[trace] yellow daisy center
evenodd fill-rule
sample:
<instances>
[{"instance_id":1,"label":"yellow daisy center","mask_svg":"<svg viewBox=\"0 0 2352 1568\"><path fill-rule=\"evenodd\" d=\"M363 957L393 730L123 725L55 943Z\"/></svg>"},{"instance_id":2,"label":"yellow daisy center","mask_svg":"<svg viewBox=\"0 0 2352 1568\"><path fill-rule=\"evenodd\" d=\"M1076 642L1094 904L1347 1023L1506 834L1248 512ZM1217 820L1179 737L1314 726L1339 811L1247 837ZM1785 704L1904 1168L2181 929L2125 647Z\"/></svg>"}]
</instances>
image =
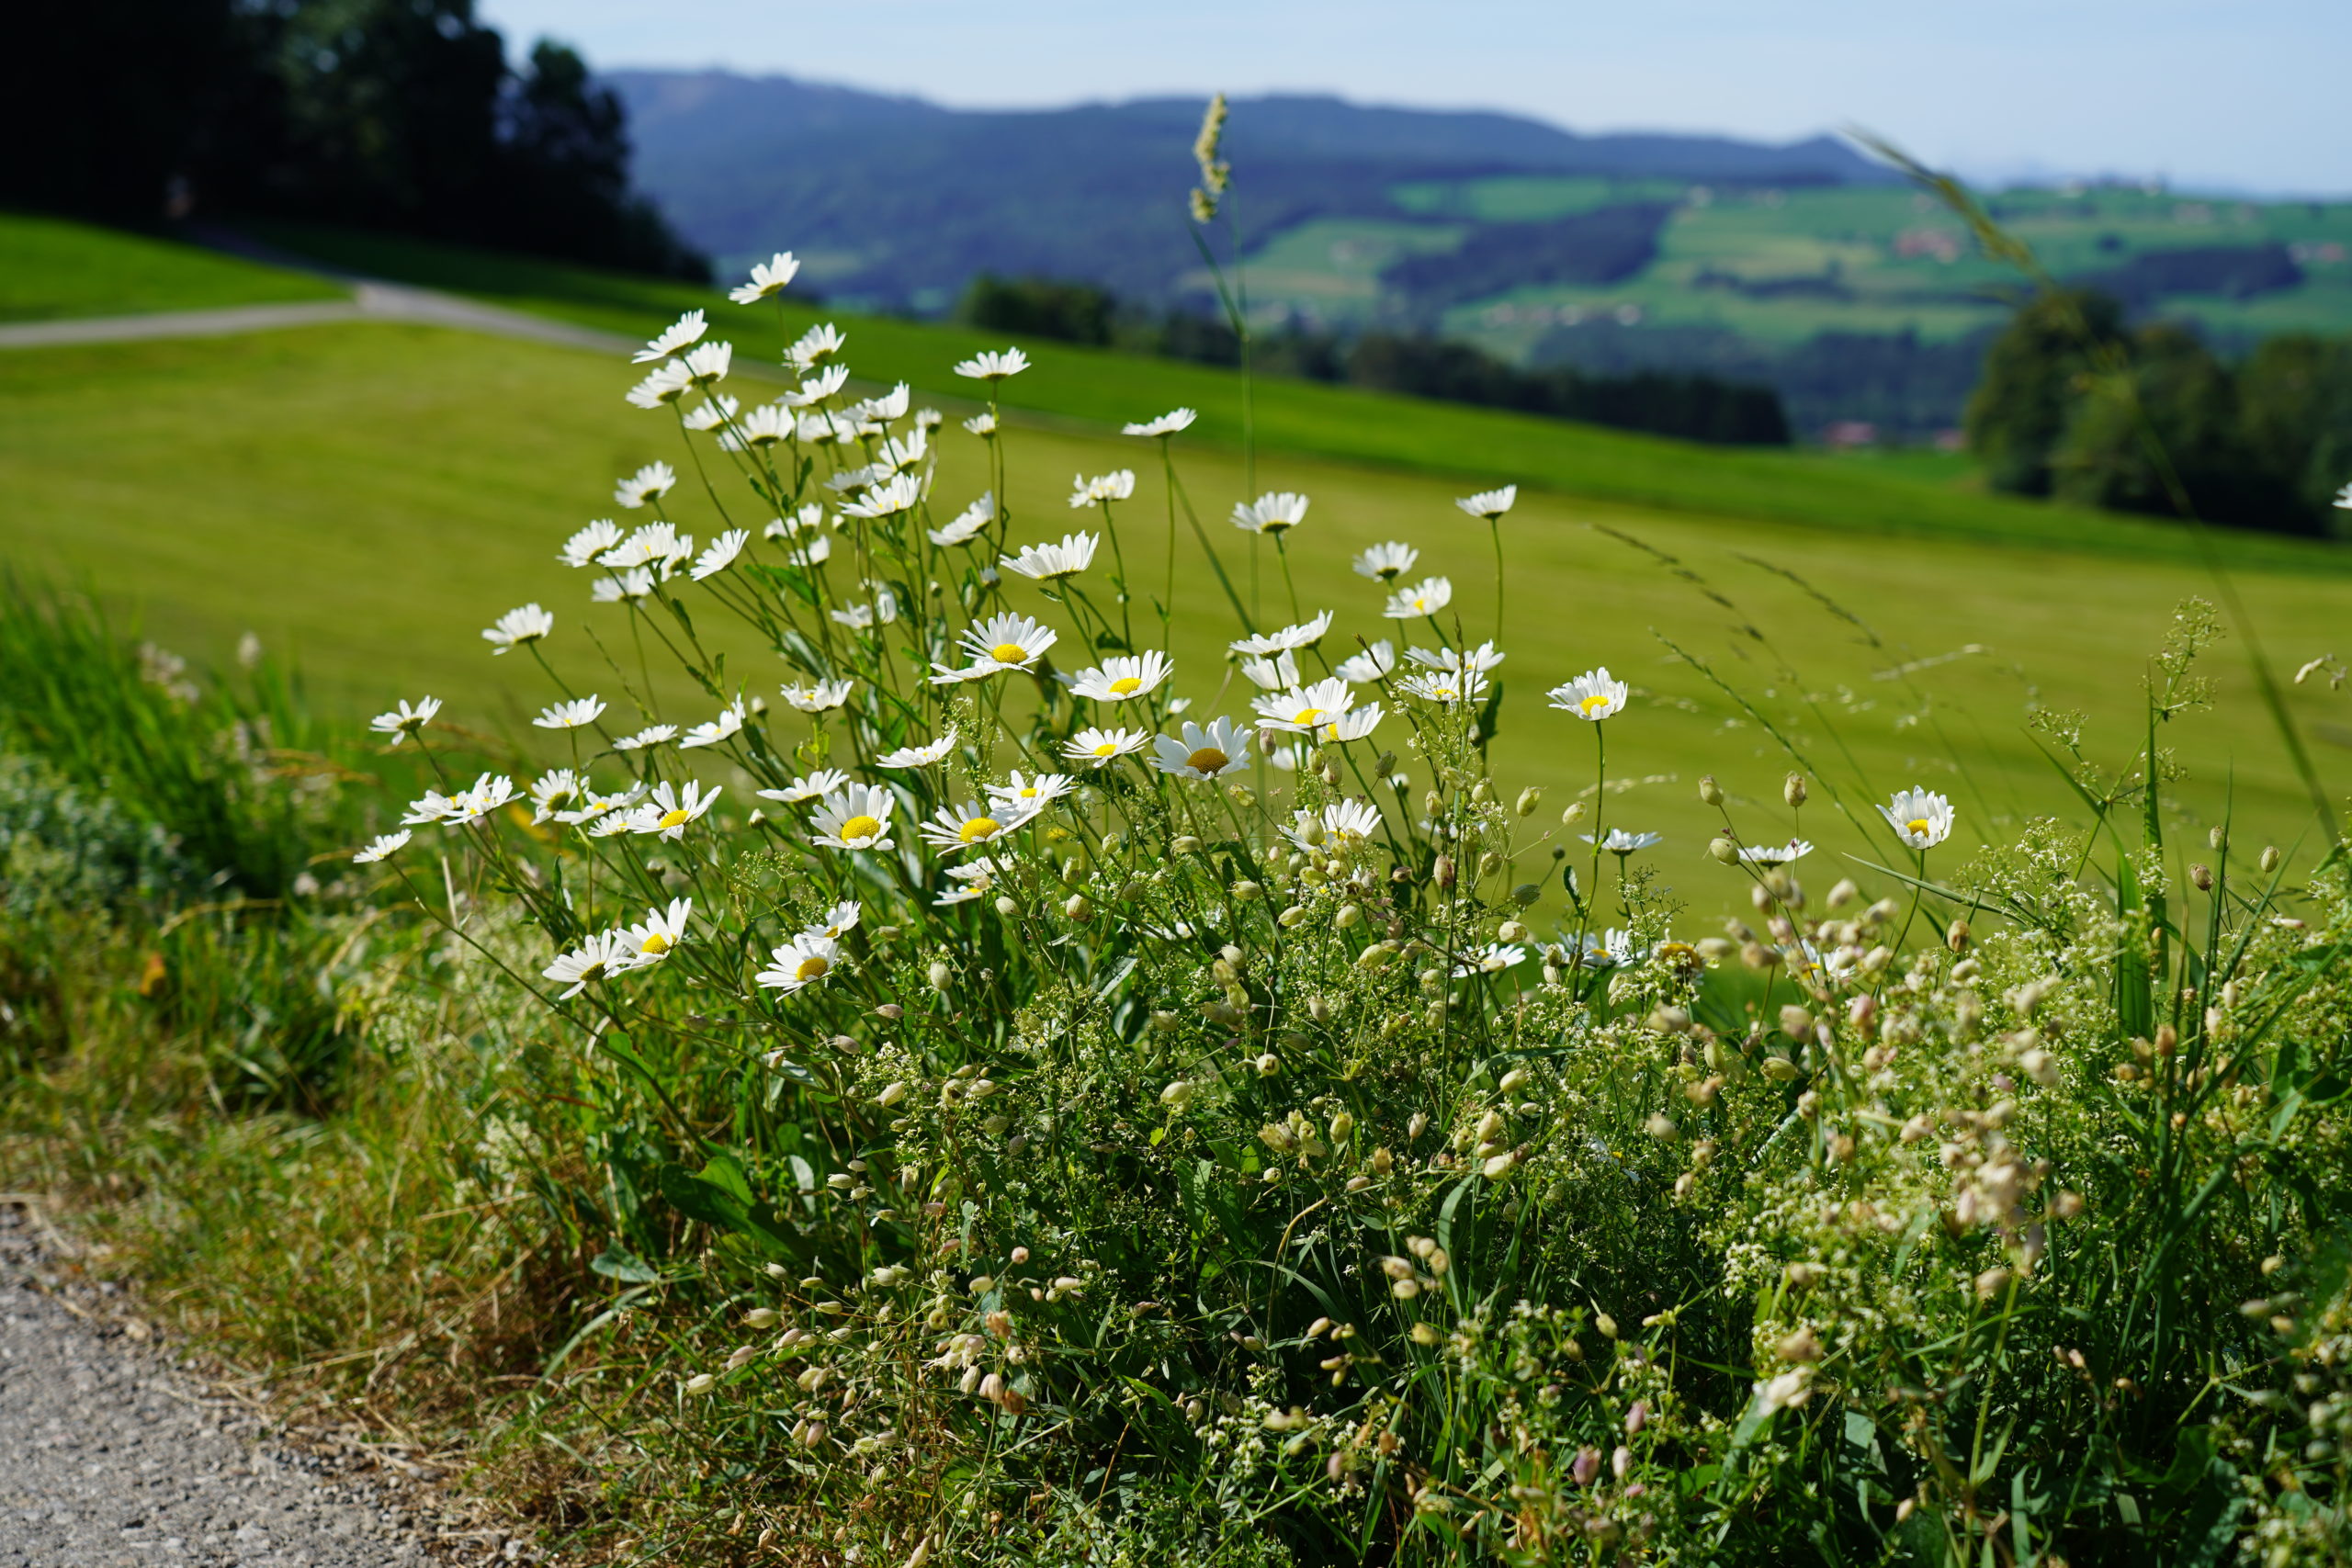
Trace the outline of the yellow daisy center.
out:
<instances>
[{"instance_id":1,"label":"yellow daisy center","mask_svg":"<svg viewBox=\"0 0 2352 1568\"><path fill-rule=\"evenodd\" d=\"M673 945L671 940L663 933L656 931L648 935L640 945L640 953L650 954L664 954Z\"/></svg>"},{"instance_id":2,"label":"yellow daisy center","mask_svg":"<svg viewBox=\"0 0 2352 1568\"><path fill-rule=\"evenodd\" d=\"M830 970L831 961L822 955L812 954L802 959L794 971L796 980L804 983L821 977Z\"/></svg>"},{"instance_id":3,"label":"yellow daisy center","mask_svg":"<svg viewBox=\"0 0 2352 1568\"><path fill-rule=\"evenodd\" d=\"M1118 748L1114 742L1104 741L1095 746L1092 754L1098 757L1106 758L1116 754Z\"/></svg>"},{"instance_id":4,"label":"yellow daisy center","mask_svg":"<svg viewBox=\"0 0 2352 1568\"><path fill-rule=\"evenodd\" d=\"M1001 642L990 649L990 655L996 660L1002 663L1019 663L1027 657L1027 650L1019 644L1011 642Z\"/></svg>"},{"instance_id":5,"label":"yellow daisy center","mask_svg":"<svg viewBox=\"0 0 2352 1568\"><path fill-rule=\"evenodd\" d=\"M980 841L993 836L1001 830L1001 825L993 818L984 816L979 816L967 820L958 830L958 837L966 844Z\"/></svg>"},{"instance_id":6,"label":"yellow daisy center","mask_svg":"<svg viewBox=\"0 0 2352 1568\"><path fill-rule=\"evenodd\" d=\"M1133 694L1141 688L1142 682L1138 677L1128 676L1119 678L1108 683L1107 690L1113 694L1123 696Z\"/></svg>"},{"instance_id":7,"label":"yellow daisy center","mask_svg":"<svg viewBox=\"0 0 2352 1568\"><path fill-rule=\"evenodd\" d=\"M1423 595L1416 595L1410 602L1411 607L1417 611L1426 613L1429 608L1429 603L1427 597Z\"/></svg>"},{"instance_id":8,"label":"yellow daisy center","mask_svg":"<svg viewBox=\"0 0 2352 1568\"><path fill-rule=\"evenodd\" d=\"M1318 707L1309 707L1299 711L1295 715L1292 723L1302 726L1312 726L1321 716L1324 710Z\"/></svg>"},{"instance_id":9,"label":"yellow daisy center","mask_svg":"<svg viewBox=\"0 0 2352 1568\"><path fill-rule=\"evenodd\" d=\"M873 839L881 832L881 824L876 817L860 815L850 818L841 824L838 836L844 840Z\"/></svg>"},{"instance_id":10,"label":"yellow daisy center","mask_svg":"<svg viewBox=\"0 0 2352 1568\"><path fill-rule=\"evenodd\" d=\"M1906 825L1909 831L1920 836L1927 836L1931 831L1931 824L1926 818L1911 819Z\"/></svg>"},{"instance_id":11,"label":"yellow daisy center","mask_svg":"<svg viewBox=\"0 0 2352 1568\"><path fill-rule=\"evenodd\" d=\"M1203 773L1213 773L1221 771L1229 764L1230 760L1227 753L1214 747L1204 747L1191 753L1187 760L1188 766Z\"/></svg>"},{"instance_id":12,"label":"yellow daisy center","mask_svg":"<svg viewBox=\"0 0 2352 1568\"><path fill-rule=\"evenodd\" d=\"M1606 709L1610 705L1611 700L1610 694L1597 693L1583 698L1579 705L1581 710L1588 717L1595 716L1596 710Z\"/></svg>"},{"instance_id":13,"label":"yellow daisy center","mask_svg":"<svg viewBox=\"0 0 2352 1568\"><path fill-rule=\"evenodd\" d=\"M668 812L660 818L659 827L664 830L683 826L693 818L693 812L684 807L678 807Z\"/></svg>"}]
</instances>

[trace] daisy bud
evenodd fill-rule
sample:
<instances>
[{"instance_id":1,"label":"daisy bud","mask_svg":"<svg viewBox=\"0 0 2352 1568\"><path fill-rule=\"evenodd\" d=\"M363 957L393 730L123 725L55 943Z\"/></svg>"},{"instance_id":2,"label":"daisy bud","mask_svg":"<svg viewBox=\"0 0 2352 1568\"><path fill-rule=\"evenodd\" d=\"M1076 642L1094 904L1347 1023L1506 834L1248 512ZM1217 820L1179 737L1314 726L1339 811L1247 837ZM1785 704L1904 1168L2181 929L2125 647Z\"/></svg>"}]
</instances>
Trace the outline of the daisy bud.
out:
<instances>
[{"instance_id":1,"label":"daisy bud","mask_svg":"<svg viewBox=\"0 0 2352 1568\"><path fill-rule=\"evenodd\" d=\"M1968 923L1962 919L1955 919L1951 922L1946 934L1946 942L1951 951L1956 953L1963 953L1969 944L1971 932Z\"/></svg>"},{"instance_id":2,"label":"daisy bud","mask_svg":"<svg viewBox=\"0 0 2352 1568\"><path fill-rule=\"evenodd\" d=\"M1363 913L1360 906L1351 903L1342 906L1337 912L1334 922L1336 928L1342 930L1350 929L1362 922Z\"/></svg>"},{"instance_id":3,"label":"daisy bud","mask_svg":"<svg viewBox=\"0 0 2352 1568\"><path fill-rule=\"evenodd\" d=\"M1842 879L1830 889L1826 901L1827 907L1834 909L1843 908L1859 897L1860 889L1851 879Z\"/></svg>"},{"instance_id":4,"label":"daisy bud","mask_svg":"<svg viewBox=\"0 0 2352 1568\"><path fill-rule=\"evenodd\" d=\"M1082 923L1091 919L1095 909L1091 901L1082 895L1074 895L1065 901L1064 911L1067 918L1073 921Z\"/></svg>"},{"instance_id":5,"label":"daisy bud","mask_svg":"<svg viewBox=\"0 0 2352 1568\"><path fill-rule=\"evenodd\" d=\"M1198 852L1201 847L1201 841L1197 837L1188 834L1178 836L1171 840L1170 846L1172 852L1179 854L1191 854Z\"/></svg>"},{"instance_id":6,"label":"daisy bud","mask_svg":"<svg viewBox=\"0 0 2352 1568\"><path fill-rule=\"evenodd\" d=\"M1433 879L1436 886L1442 889L1451 889L1455 886L1457 877L1455 862L1451 855L1441 854L1435 858L1433 868Z\"/></svg>"},{"instance_id":7,"label":"daisy bud","mask_svg":"<svg viewBox=\"0 0 2352 1568\"><path fill-rule=\"evenodd\" d=\"M1717 836L1710 841L1709 853L1720 863L1727 864L1736 863L1738 860L1738 848L1731 839Z\"/></svg>"},{"instance_id":8,"label":"daisy bud","mask_svg":"<svg viewBox=\"0 0 2352 1568\"><path fill-rule=\"evenodd\" d=\"M953 971L945 962L934 962L928 967L927 981L933 990L944 993L949 988L953 980Z\"/></svg>"},{"instance_id":9,"label":"daisy bud","mask_svg":"<svg viewBox=\"0 0 2352 1568\"><path fill-rule=\"evenodd\" d=\"M1792 809L1801 807L1807 798L1807 787L1805 779L1801 773L1792 773L1785 777L1783 788L1784 803Z\"/></svg>"},{"instance_id":10,"label":"daisy bud","mask_svg":"<svg viewBox=\"0 0 2352 1568\"><path fill-rule=\"evenodd\" d=\"M1724 796L1717 782L1712 774L1705 774L1700 779L1698 786L1700 797L1703 804L1712 807L1721 807Z\"/></svg>"},{"instance_id":11,"label":"daisy bud","mask_svg":"<svg viewBox=\"0 0 2352 1568\"><path fill-rule=\"evenodd\" d=\"M1523 789L1517 797L1515 808L1518 817L1524 818L1531 816L1540 804L1544 791L1541 785L1530 785Z\"/></svg>"},{"instance_id":12,"label":"daisy bud","mask_svg":"<svg viewBox=\"0 0 2352 1568\"><path fill-rule=\"evenodd\" d=\"M2267 874L2275 872L2280 863L2280 853L2276 846L2267 846L2261 852L2258 862L2260 869Z\"/></svg>"},{"instance_id":13,"label":"daisy bud","mask_svg":"<svg viewBox=\"0 0 2352 1568\"><path fill-rule=\"evenodd\" d=\"M1583 802L1575 802L1565 807L1561 814L1561 821L1564 826L1573 826L1583 819L1586 814L1586 807Z\"/></svg>"}]
</instances>

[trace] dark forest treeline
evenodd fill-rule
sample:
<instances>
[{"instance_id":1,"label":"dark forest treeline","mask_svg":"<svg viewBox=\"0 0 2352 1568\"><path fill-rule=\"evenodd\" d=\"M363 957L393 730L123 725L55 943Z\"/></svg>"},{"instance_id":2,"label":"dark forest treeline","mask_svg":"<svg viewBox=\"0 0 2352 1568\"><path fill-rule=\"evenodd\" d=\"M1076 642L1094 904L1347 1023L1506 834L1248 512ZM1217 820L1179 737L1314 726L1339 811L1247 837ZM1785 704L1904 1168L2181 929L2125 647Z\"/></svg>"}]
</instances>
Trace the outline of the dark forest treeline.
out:
<instances>
[{"instance_id":1,"label":"dark forest treeline","mask_svg":"<svg viewBox=\"0 0 2352 1568\"><path fill-rule=\"evenodd\" d=\"M1996 489L2163 516L2178 511L2164 466L2167 464L2197 514L2216 524L2301 534L2327 534L2346 515L2331 502L2352 476L2352 342L2296 333L2267 339L2237 365L2227 364L2188 328L2165 321L2132 326L2120 301L2098 291L2074 289L2027 303L1991 346L1966 415L1969 443Z\"/></svg>"},{"instance_id":2,"label":"dark forest treeline","mask_svg":"<svg viewBox=\"0 0 2352 1568\"><path fill-rule=\"evenodd\" d=\"M1698 374L1657 371L1598 377L1566 367L1521 370L1468 345L1425 337L1374 333L1351 337L1291 329L1251 338L1251 360L1254 370L1555 417L1715 444L1785 446L1792 436L1779 397L1772 389ZM1238 365L1241 344L1225 321L1182 311L1156 314L1130 305L1096 286L1036 278L1007 279L983 275L967 288L957 310L961 320L988 328L1218 365Z\"/></svg>"},{"instance_id":3,"label":"dark forest treeline","mask_svg":"<svg viewBox=\"0 0 2352 1568\"><path fill-rule=\"evenodd\" d=\"M624 108L570 48L542 39L520 68L510 63L501 34L474 18L472 0L81 0L20 8L0 74L0 108L12 154L0 162L0 202L140 225L169 217L265 214L399 231L670 276L707 276L707 264L675 237L650 202L631 192Z\"/></svg>"}]
</instances>

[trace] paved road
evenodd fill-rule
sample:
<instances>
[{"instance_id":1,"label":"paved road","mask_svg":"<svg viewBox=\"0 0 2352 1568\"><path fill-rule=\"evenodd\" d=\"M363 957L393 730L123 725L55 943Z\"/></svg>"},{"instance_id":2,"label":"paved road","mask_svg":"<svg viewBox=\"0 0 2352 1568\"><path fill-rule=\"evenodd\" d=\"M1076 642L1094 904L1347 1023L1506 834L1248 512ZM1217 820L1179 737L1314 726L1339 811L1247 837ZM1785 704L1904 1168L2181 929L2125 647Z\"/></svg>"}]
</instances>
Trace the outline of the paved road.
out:
<instances>
[{"instance_id":1,"label":"paved road","mask_svg":"<svg viewBox=\"0 0 2352 1568\"><path fill-rule=\"evenodd\" d=\"M431 290L366 280L354 283L352 299L202 310L0 324L0 350L153 339L219 336L358 320L411 321L605 353L628 351L638 346L635 339L488 305Z\"/></svg>"},{"instance_id":2,"label":"paved road","mask_svg":"<svg viewBox=\"0 0 2352 1568\"><path fill-rule=\"evenodd\" d=\"M57 1282L55 1254L45 1253L26 1207L0 1201L0 1568L113 1568L117 1565L234 1565L238 1568L372 1568L431 1562L420 1529L391 1495L361 1479L335 1475L322 1460L261 1442L235 1404L214 1396L112 1327L64 1305L77 1288L91 1305L104 1304L95 1292ZM465 1561L481 1562L496 1548L468 1540Z\"/></svg>"}]
</instances>

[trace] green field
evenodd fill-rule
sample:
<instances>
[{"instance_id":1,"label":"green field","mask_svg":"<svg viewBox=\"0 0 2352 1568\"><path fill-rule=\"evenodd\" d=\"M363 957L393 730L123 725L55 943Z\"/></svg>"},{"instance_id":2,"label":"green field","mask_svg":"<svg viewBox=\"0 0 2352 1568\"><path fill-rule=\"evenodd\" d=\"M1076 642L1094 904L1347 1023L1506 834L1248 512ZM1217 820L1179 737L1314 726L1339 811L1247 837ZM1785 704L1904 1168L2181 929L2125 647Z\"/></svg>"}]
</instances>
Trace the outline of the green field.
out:
<instances>
[{"instance_id":1,"label":"green field","mask_svg":"<svg viewBox=\"0 0 2352 1568\"><path fill-rule=\"evenodd\" d=\"M587 604L586 580L553 561L558 542L587 517L606 514L612 476L677 450L675 433L619 401L628 368L590 355L407 326L359 322L234 339L18 352L0 359L0 481L8 494L10 564L92 582L162 641L219 662L244 629L297 652L325 695L354 712L432 691L477 724L511 727L547 696L526 662L491 658L477 632L501 611L532 598L619 637L622 616ZM1653 634L1714 663L1835 773L1883 789L1914 777L1954 789L1972 816L1986 820L2065 807L2019 727L2033 702L2121 717L2175 601L2203 587L2199 573L2162 559L1654 511L1532 492L1510 518L1512 704L1498 748L1506 775L1571 790L1591 765L1589 733L1534 700L1541 687L1603 661L1636 682L1642 713L1612 729L1614 769L1644 779L1630 805L1677 839L1682 865L1704 831L1691 787L1702 771L1769 797L1786 762L1770 739ZM1474 637L1487 629L1492 580L1484 534L1453 511L1452 480L1287 454L1261 458L1258 483L1305 489L1316 503L1293 548L1304 601L1340 610L1340 637L1383 635L1374 592L1346 570L1347 553L1378 538L1406 538L1457 583L1456 613ZM2184 808L2210 815L2232 787L2240 817L2286 835L2301 817L2285 766L2234 655L2217 660L2222 703L2179 742L2197 775L2180 790ZM1134 464L1145 471L1129 519L1131 557L1158 561L1161 494L1142 442L1039 426L1012 434L1012 504L1036 537L1069 527L1068 475ZM2332 570L2249 572L2244 583L2275 657L2290 664L2339 647L2351 585ZM1213 700L1231 621L1187 537L1180 552L1179 681L1208 707L1240 710L1238 694ZM1212 525L1244 486L1236 453L1205 443L1184 457L1186 480ZM952 432L936 493L951 510L983 487L978 443ZM1881 648L1756 562L1795 569L1874 628ZM1731 608L1600 528L1623 529L1702 575ZM2344 701L2314 684L2294 694L2305 724L2341 724ZM598 668L582 635L555 644L564 668L593 684ZM1218 546L1246 581L1247 540L1218 525ZM2352 755L2323 748L2337 788L2352 779ZM1281 595L1268 558L1259 590L1271 619ZM1876 678L1917 660L1943 660L1909 679ZM697 534L714 531L707 505L682 509ZM2132 744L2126 722L2100 737L2114 749Z\"/></svg>"},{"instance_id":2,"label":"green field","mask_svg":"<svg viewBox=\"0 0 2352 1568\"><path fill-rule=\"evenodd\" d=\"M266 266L179 243L21 214L0 214L0 322L206 309L340 298L347 290L303 273Z\"/></svg>"}]
</instances>

